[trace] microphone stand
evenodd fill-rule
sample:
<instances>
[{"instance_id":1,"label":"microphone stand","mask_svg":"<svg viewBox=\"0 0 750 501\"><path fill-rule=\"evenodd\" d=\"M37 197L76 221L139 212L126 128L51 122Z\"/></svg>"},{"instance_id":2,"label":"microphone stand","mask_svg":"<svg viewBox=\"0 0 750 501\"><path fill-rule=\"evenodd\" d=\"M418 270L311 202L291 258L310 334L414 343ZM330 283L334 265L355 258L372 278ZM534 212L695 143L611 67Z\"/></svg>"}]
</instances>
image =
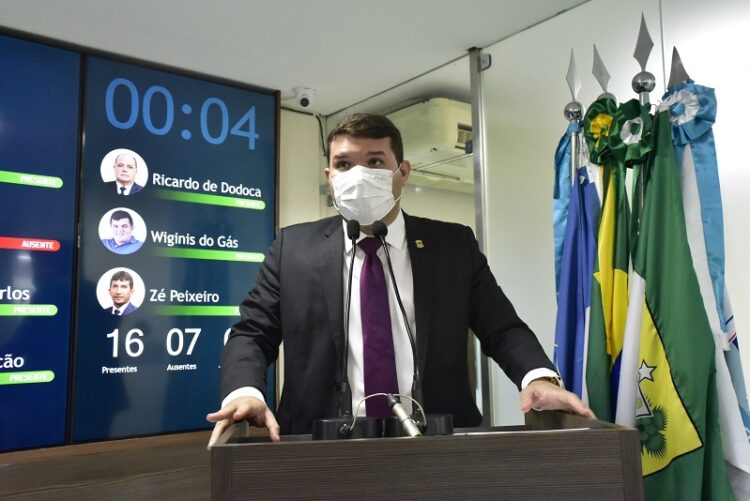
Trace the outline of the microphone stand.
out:
<instances>
[{"instance_id":1,"label":"microphone stand","mask_svg":"<svg viewBox=\"0 0 750 501\"><path fill-rule=\"evenodd\" d=\"M347 223L347 236L352 243L352 254L349 269L347 287L347 294L345 304L345 312L344 335L342 352L343 352L340 377L341 385L340 390L339 417L352 417L352 396L351 389L348 378L348 365L349 323L351 304L351 297L353 270L356 252L356 242L360 232L360 225L358 221L350 219Z\"/></svg>"},{"instance_id":2,"label":"microphone stand","mask_svg":"<svg viewBox=\"0 0 750 501\"><path fill-rule=\"evenodd\" d=\"M348 378L349 324L353 271L356 252L356 242L360 233L360 222L350 219L347 223L347 238L352 241L353 246L349 269L345 306L345 318L340 377L339 398L339 408L338 417L314 420L312 430L312 440L330 440L352 438L373 438L382 436L382 421L376 418L360 417L357 421L357 428L353 430L352 399L352 393Z\"/></svg>"}]
</instances>

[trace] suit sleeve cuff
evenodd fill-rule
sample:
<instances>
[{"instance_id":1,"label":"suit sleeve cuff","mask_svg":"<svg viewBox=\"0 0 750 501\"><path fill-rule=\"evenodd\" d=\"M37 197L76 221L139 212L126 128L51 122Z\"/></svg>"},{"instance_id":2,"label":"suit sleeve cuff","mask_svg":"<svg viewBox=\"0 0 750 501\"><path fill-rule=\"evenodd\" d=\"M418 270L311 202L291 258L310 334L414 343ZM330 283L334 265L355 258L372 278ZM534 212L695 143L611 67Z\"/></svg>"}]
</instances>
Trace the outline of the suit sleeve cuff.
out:
<instances>
[{"instance_id":1,"label":"suit sleeve cuff","mask_svg":"<svg viewBox=\"0 0 750 501\"><path fill-rule=\"evenodd\" d=\"M228 394L226 398L222 402L222 408L226 407L231 401L237 398L242 397L248 396L257 398L265 404L266 403L262 392L257 388L247 386L249 387L242 387L235 390Z\"/></svg>"},{"instance_id":2,"label":"suit sleeve cuff","mask_svg":"<svg viewBox=\"0 0 750 501\"><path fill-rule=\"evenodd\" d=\"M521 386L521 390L525 389L529 383L539 378L549 377L559 379L560 377L557 372L546 368L539 368L529 371L524 377ZM562 388L562 380L560 385Z\"/></svg>"}]
</instances>

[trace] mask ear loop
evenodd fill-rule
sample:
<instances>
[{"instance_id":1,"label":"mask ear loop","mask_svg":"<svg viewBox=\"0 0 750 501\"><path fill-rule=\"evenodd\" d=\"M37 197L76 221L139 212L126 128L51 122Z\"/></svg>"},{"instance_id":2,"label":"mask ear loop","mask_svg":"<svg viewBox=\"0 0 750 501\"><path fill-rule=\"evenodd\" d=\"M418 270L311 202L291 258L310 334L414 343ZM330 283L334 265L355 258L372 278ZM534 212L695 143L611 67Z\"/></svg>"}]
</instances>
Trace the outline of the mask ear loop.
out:
<instances>
[{"instance_id":1,"label":"mask ear loop","mask_svg":"<svg viewBox=\"0 0 750 501\"><path fill-rule=\"evenodd\" d=\"M404 191L402 185L401 190L399 196L395 199L393 204L389 210L390 211L401 199L403 195ZM402 174L402 178L404 175L402 171L401 163L399 163L397 168L391 175L391 177L395 176L397 172Z\"/></svg>"},{"instance_id":2,"label":"mask ear loop","mask_svg":"<svg viewBox=\"0 0 750 501\"><path fill-rule=\"evenodd\" d=\"M337 211L341 214L341 212L336 202L336 198L334 194L331 194L331 196L332 204Z\"/></svg>"}]
</instances>

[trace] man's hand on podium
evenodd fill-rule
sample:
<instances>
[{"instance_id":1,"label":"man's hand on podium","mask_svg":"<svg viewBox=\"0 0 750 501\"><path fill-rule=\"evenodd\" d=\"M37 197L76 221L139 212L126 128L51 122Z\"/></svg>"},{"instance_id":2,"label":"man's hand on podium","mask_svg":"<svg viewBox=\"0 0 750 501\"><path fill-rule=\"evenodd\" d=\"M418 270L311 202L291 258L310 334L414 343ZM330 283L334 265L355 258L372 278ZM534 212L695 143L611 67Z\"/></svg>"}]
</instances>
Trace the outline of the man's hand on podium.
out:
<instances>
[{"instance_id":1,"label":"man's hand on podium","mask_svg":"<svg viewBox=\"0 0 750 501\"><path fill-rule=\"evenodd\" d=\"M218 411L207 415L206 418L209 422L216 423L211 435L207 448L210 449L225 430L235 422L245 419L249 421L253 426L264 427L268 429L270 437L273 442L278 442L280 438L279 434L280 428L273 414L264 402L254 397L246 396L242 396L232 400L224 407Z\"/></svg>"},{"instance_id":2,"label":"man's hand on podium","mask_svg":"<svg viewBox=\"0 0 750 501\"><path fill-rule=\"evenodd\" d=\"M579 415L588 418L595 418L594 414L589 407L584 404L574 393L567 391L555 384L544 379L538 379L529 383L520 393L521 411L526 413L533 409L538 411L547 410L559 410Z\"/></svg>"}]
</instances>

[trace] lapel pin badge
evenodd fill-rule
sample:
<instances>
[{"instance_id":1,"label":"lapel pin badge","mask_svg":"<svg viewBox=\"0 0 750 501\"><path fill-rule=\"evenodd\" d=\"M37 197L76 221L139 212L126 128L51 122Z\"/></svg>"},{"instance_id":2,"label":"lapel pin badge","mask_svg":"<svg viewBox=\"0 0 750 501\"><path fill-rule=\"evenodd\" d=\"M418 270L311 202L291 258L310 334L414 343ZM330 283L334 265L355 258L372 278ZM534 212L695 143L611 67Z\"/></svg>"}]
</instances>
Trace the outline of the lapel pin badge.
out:
<instances>
[{"instance_id":1,"label":"lapel pin badge","mask_svg":"<svg viewBox=\"0 0 750 501\"><path fill-rule=\"evenodd\" d=\"M424 244L422 240L415 240L415 244L417 248L421 249L424 248Z\"/></svg>"}]
</instances>

